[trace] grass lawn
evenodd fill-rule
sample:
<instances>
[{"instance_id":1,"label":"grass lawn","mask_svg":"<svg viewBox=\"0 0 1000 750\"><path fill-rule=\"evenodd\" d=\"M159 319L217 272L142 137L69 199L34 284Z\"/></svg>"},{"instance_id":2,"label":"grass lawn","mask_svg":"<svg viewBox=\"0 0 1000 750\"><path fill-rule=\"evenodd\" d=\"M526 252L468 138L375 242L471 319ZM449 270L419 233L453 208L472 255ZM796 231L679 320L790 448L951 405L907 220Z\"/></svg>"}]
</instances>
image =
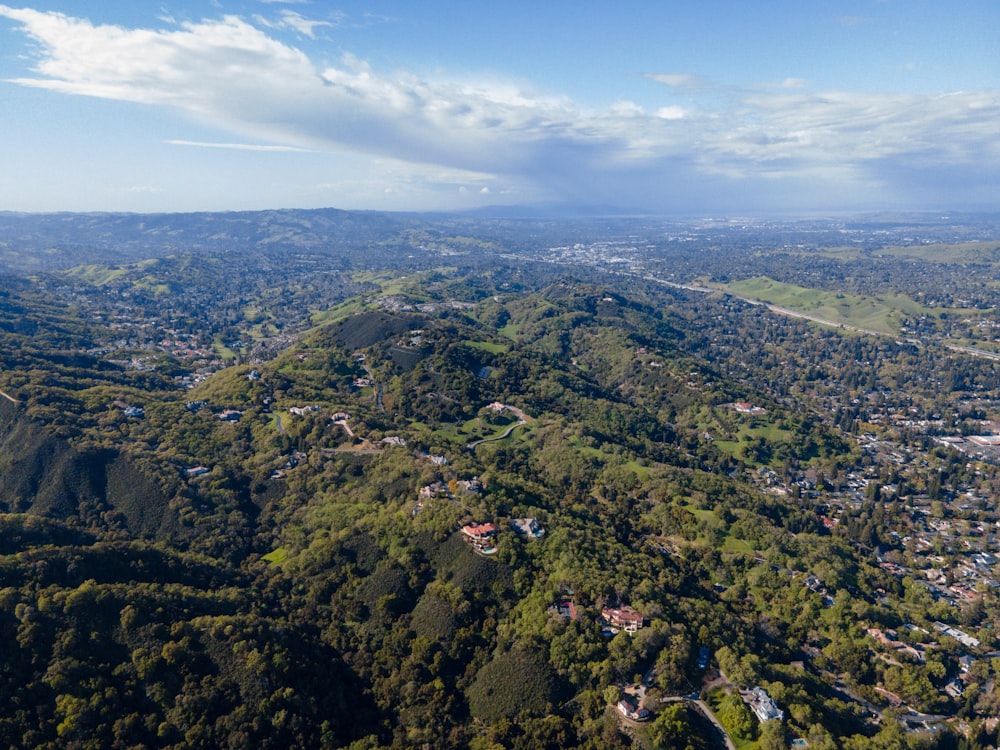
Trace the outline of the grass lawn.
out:
<instances>
[{"instance_id":1,"label":"grass lawn","mask_svg":"<svg viewBox=\"0 0 1000 750\"><path fill-rule=\"evenodd\" d=\"M311 320L314 325L318 326L326 324L334 323L360 313L366 309L366 306L361 298L354 298L328 310L320 311L313 311L311 315Z\"/></svg>"},{"instance_id":2,"label":"grass lawn","mask_svg":"<svg viewBox=\"0 0 1000 750\"><path fill-rule=\"evenodd\" d=\"M233 360L237 358L237 353L225 345L220 339L216 339L213 345L213 349L219 358L225 360Z\"/></svg>"},{"instance_id":3,"label":"grass lawn","mask_svg":"<svg viewBox=\"0 0 1000 750\"><path fill-rule=\"evenodd\" d=\"M716 436L714 445L721 450L739 458L745 458L742 448L756 439L763 438L773 445L790 442L794 437L793 433L783 429L772 423L764 423L757 420L751 422L739 422L735 434L729 439ZM771 462L770 466L778 466L782 462L776 459Z\"/></svg>"},{"instance_id":4,"label":"grass lawn","mask_svg":"<svg viewBox=\"0 0 1000 750\"><path fill-rule=\"evenodd\" d=\"M918 258L929 262L950 263L1000 263L1000 242L993 241L951 244L937 244L884 248L879 250L879 254L892 255L900 257Z\"/></svg>"},{"instance_id":5,"label":"grass lawn","mask_svg":"<svg viewBox=\"0 0 1000 750\"><path fill-rule=\"evenodd\" d=\"M467 340L465 342L468 346L494 354L501 354L505 353L510 349L507 345L500 343L475 341Z\"/></svg>"},{"instance_id":6,"label":"grass lawn","mask_svg":"<svg viewBox=\"0 0 1000 750\"><path fill-rule=\"evenodd\" d=\"M753 555L756 551L749 543L743 540L731 535L727 536L719 551L738 554Z\"/></svg>"},{"instance_id":7,"label":"grass lawn","mask_svg":"<svg viewBox=\"0 0 1000 750\"><path fill-rule=\"evenodd\" d=\"M66 271L65 274L75 276L85 282L97 286L102 286L107 284L124 274L125 270L121 268L117 268L94 264L75 267Z\"/></svg>"},{"instance_id":8,"label":"grass lawn","mask_svg":"<svg viewBox=\"0 0 1000 750\"><path fill-rule=\"evenodd\" d=\"M279 565L286 561L288 557L288 552L285 547L281 546L267 554L262 556L262 559L270 563Z\"/></svg>"},{"instance_id":9,"label":"grass lawn","mask_svg":"<svg viewBox=\"0 0 1000 750\"><path fill-rule=\"evenodd\" d=\"M512 340L516 340L519 332L519 325L509 323L498 330L504 336Z\"/></svg>"},{"instance_id":10,"label":"grass lawn","mask_svg":"<svg viewBox=\"0 0 1000 750\"><path fill-rule=\"evenodd\" d=\"M712 510L698 508L692 505L687 505L684 507L701 521L706 521L710 523L715 523L719 521L718 515Z\"/></svg>"}]
</instances>

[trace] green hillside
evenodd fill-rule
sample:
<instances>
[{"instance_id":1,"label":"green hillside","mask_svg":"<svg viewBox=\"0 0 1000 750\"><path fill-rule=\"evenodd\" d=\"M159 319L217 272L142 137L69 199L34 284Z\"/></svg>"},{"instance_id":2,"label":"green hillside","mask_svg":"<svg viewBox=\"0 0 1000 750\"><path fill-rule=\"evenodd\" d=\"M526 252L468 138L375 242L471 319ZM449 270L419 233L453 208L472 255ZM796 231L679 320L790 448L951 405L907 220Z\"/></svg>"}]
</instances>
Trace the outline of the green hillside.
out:
<instances>
[{"instance_id":1,"label":"green hillside","mask_svg":"<svg viewBox=\"0 0 1000 750\"><path fill-rule=\"evenodd\" d=\"M509 748L720 746L695 704L658 702L703 690L702 647L729 678L718 712L745 747L764 746L771 730L743 720L737 689L763 684L788 715L777 741L806 736L818 746L887 747L898 725L874 722L864 705L835 686L841 674L866 701L886 679L869 660L863 632L870 622L899 625L902 616L884 601L923 601L868 553L889 531L884 519L845 513L842 532L823 524L823 504L769 488L768 479L812 475L811 485L839 482L859 458L851 414L821 415L830 393L861 394L869 379L908 385L918 371L940 377L932 358L904 367L859 349L863 344L780 327L755 308L645 284L539 266L505 273L469 268L364 276L362 293L338 281L331 316L315 315L312 292L282 285L223 309L209 334L232 346L237 365L207 367L173 315L158 356L114 315L89 320L49 302L43 291L19 291L0 314L3 341L0 398L0 627L11 649L0 667L0 740L11 747ZM845 305L845 320L888 327L902 305L822 296L805 303L802 290L758 279L738 289L824 314ZM301 324L270 349L237 335L234 322L252 306L279 321L285 303ZM645 674L653 715L646 724L622 724L613 704ZM948 708L927 685L942 676L921 667L899 689L927 711ZM633 635L601 619L605 607L638 611L642 626ZM535 519L544 533L524 536L512 529L514 519ZM879 361L879 369L844 366L833 384L834 354L845 362ZM837 598L803 584L817 570ZM87 272L83 282L103 287L125 281ZM977 383L989 373L971 368L953 377ZM468 541L478 527L494 535L478 548Z\"/></svg>"}]
</instances>

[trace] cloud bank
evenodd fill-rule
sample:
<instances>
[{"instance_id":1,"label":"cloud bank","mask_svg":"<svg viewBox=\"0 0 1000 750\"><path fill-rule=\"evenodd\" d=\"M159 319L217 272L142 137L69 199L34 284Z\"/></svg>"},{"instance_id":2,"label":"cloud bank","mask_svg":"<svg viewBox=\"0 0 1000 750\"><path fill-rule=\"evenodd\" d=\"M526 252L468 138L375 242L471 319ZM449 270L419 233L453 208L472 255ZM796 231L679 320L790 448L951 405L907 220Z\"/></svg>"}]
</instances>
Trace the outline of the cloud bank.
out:
<instances>
[{"instance_id":1,"label":"cloud bank","mask_svg":"<svg viewBox=\"0 0 1000 750\"><path fill-rule=\"evenodd\" d=\"M547 200L614 202L650 210L688 204L777 209L785 202L841 207L852 201L883 200L887 205L932 195L929 182L940 178L958 189L958 199L995 184L1000 165L1000 93L950 91L933 96L808 91L808 83L794 77L753 90L727 88L690 72L664 71L644 74L663 105L647 109L631 101L614 102L601 109L585 108L562 96L543 95L509 83L422 77L407 71L376 71L364 60L345 54L336 65L320 65L300 49L274 37L276 26L235 16L172 25L162 29L130 29L49 12L0 5L0 16L13 20L38 45L31 75L12 82L62 93L168 108L262 145L220 144L229 148L361 152L420 168L489 176L503 193L508 187ZM285 11L279 22L305 36L336 26Z\"/></svg>"}]
</instances>

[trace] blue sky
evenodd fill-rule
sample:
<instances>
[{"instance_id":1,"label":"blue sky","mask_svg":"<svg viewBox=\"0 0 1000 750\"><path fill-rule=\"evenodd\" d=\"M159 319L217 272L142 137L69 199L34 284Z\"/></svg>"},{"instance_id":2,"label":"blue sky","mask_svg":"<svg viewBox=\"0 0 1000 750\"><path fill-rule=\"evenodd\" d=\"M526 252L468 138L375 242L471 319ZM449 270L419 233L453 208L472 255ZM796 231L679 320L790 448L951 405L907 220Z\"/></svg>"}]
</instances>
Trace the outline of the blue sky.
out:
<instances>
[{"instance_id":1,"label":"blue sky","mask_svg":"<svg viewBox=\"0 0 1000 750\"><path fill-rule=\"evenodd\" d=\"M854 2L587 2L318 2L282 0L140 3L106 1L99 3L57 2L0 6L0 210L39 211L64 210L188 211L327 206L393 210L464 209L497 204L574 204L682 214L791 214L890 209L996 210L1000 193L1000 4L994 0L946 3L917 0L858 0Z\"/></svg>"}]
</instances>

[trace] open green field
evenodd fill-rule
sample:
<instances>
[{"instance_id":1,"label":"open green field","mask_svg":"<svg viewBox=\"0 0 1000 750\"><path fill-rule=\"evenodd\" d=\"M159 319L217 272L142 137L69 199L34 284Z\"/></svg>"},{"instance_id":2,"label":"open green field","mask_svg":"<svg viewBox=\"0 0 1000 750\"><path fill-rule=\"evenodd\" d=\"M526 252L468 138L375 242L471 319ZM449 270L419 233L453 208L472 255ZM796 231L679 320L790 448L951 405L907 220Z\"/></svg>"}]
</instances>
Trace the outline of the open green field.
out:
<instances>
[{"instance_id":1,"label":"open green field","mask_svg":"<svg viewBox=\"0 0 1000 750\"><path fill-rule=\"evenodd\" d=\"M369 283L376 284L386 289L387 285L397 283L402 284L407 277L403 276L387 271L359 271L350 275L353 281L360 283Z\"/></svg>"},{"instance_id":2,"label":"open green field","mask_svg":"<svg viewBox=\"0 0 1000 750\"><path fill-rule=\"evenodd\" d=\"M75 277L87 283L97 286L103 286L120 277L125 273L125 269L94 264L88 265L78 266L68 270L64 273Z\"/></svg>"},{"instance_id":3,"label":"open green field","mask_svg":"<svg viewBox=\"0 0 1000 750\"><path fill-rule=\"evenodd\" d=\"M270 563L279 565L287 560L288 554L287 550L284 546L274 549L273 551L262 556L262 559Z\"/></svg>"},{"instance_id":4,"label":"open green field","mask_svg":"<svg viewBox=\"0 0 1000 750\"><path fill-rule=\"evenodd\" d=\"M791 432L780 428L775 425L767 423L755 423L746 422L741 424L730 439L716 437L714 444L719 448L731 454L736 455L740 447L756 439L763 438L772 443L778 443L790 441L793 436Z\"/></svg>"},{"instance_id":5,"label":"open green field","mask_svg":"<svg viewBox=\"0 0 1000 750\"><path fill-rule=\"evenodd\" d=\"M512 340L516 340L519 332L519 326L515 324L509 323L498 330L502 335Z\"/></svg>"},{"instance_id":6,"label":"open green field","mask_svg":"<svg viewBox=\"0 0 1000 750\"><path fill-rule=\"evenodd\" d=\"M913 258L936 263L1000 263L1000 243L995 241L961 243L955 244L934 244L884 248L879 250L876 254L888 255L906 258Z\"/></svg>"},{"instance_id":7,"label":"open green field","mask_svg":"<svg viewBox=\"0 0 1000 750\"><path fill-rule=\"evenodd\" d=\"M139 279L134 282L134 287L140 289L147 289L156 296L166 295L171 293L171 288L169 284L160 280L156 276L148 275Z\"/></svg>"},{"instance_id":8,"label":"open green field","mask_svg":"<svg viewBox=\"0 0 1000 750\"><path fill-rule=\"evenodd\" d=\"M898 333L900 315L937 315L941 311L929 308L904 295L887 295L883 297L870 297L808 288L776 281L765 276L720 285L724 289L740 296L764 302L837 324L841 324L892 335Z\"/></svg>"},{"instance_id":9,"label":"open green field","mask_svg":"<svg viewBox=\"0 0 1000 750\"><path fill-rule=\"evenodd\" d=\"M501 354L505 353L510 349L507 345L500 343L467 340L465 343L472 348L482 350L494 354Z\"/></svg>"},{"instance_id":10,"label":"open green field","mask_svg":"<svg viewBox=\"0 0 1000 750\"><path fill-rule=\"evenodd\" d=\"M223 360L233 360L237 358L237 352L228 347L222 342L221 338L216 338L213 344L213 349L218 357Z\"/></svg>"},{"instance_id":11,"label":"open green field","mask_svg":"<svg viewBox=\"0 0 1000 750\"><path fill-rule=\"evenodd\" d=\"M317 311L312 311L311 320L314 325L319 326L334 323L358 314L364 311L368 307L361 297L355 297L327 310Z\"/></svg>"}]
</instances>

